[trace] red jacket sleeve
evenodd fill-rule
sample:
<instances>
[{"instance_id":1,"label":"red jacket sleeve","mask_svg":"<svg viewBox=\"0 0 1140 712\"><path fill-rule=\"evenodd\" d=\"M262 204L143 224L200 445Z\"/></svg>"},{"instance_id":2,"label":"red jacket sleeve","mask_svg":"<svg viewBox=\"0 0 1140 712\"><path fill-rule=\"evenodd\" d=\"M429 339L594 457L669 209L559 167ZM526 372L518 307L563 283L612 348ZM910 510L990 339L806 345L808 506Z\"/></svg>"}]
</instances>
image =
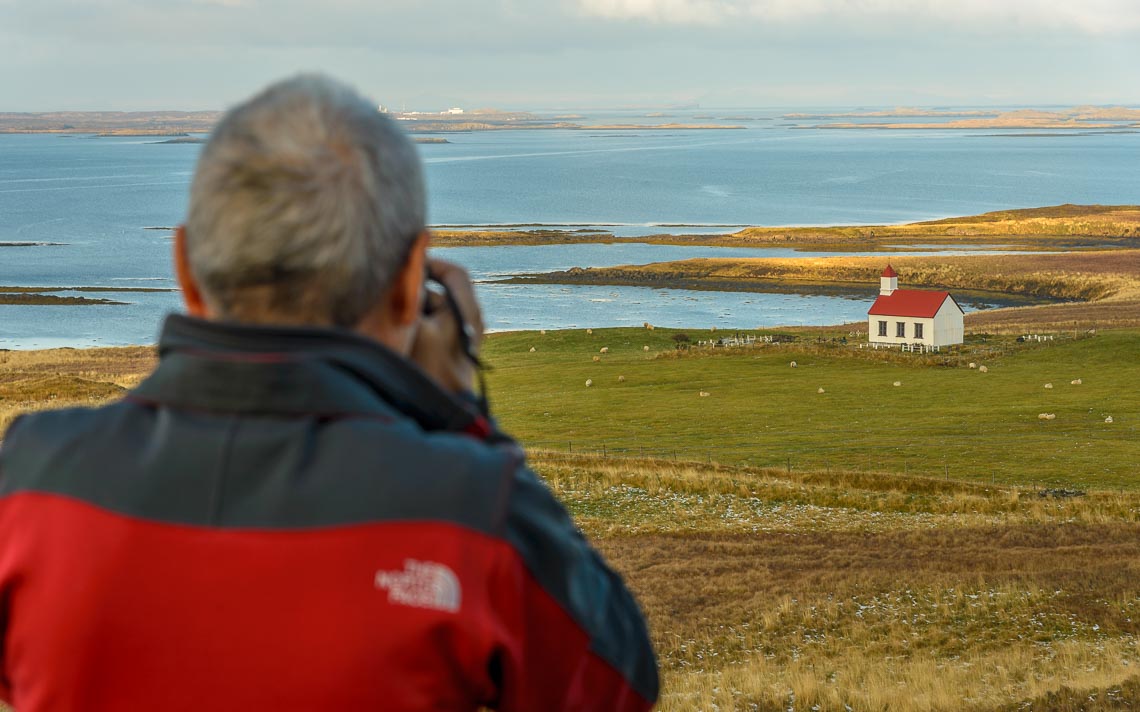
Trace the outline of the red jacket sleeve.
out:
<instances>
[{"instance_id":1,"label":"red jacket sleeve","mask_svg":"<svg viewBox=\"0 0 1140 712\"><path fill-rule=\"evenodd\" d=\"M659 683L655 657L641 611L621 579L590 546L546 486L525 466L516 472L506 514L504 535L510 546L494 576L491 593L496 606L500 643L490 671L501 692L495 708L508 712L539 710L649 710L656 701Z\"/></svg>"}]
</instances>

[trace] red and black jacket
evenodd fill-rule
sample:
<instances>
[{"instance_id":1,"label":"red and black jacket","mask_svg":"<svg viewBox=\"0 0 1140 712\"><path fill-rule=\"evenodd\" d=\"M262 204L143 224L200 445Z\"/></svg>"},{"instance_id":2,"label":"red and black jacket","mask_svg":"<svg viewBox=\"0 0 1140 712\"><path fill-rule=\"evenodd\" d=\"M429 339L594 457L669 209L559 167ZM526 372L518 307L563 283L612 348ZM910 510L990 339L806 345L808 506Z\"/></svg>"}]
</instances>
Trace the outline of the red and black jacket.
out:
<instances>
[{"instance_id":1,"label":"red and black jacket","mask_svg":"<svg viewBox=\"0 0 1140 712\"><path fill-rule=\"evenodd\" d=\"M238 327L172 316L164 328L157 371L123 400L101 408L54 411L25 416L12 425L0 450L0 696L22 712L93 710L471 710L484 706L505 710L646 710L659 691L656 665L641 613L621 580L587 543L543 483L524 464L520 449L401 358L370 341L339 330Z\"/></svg>"}]
</instances>

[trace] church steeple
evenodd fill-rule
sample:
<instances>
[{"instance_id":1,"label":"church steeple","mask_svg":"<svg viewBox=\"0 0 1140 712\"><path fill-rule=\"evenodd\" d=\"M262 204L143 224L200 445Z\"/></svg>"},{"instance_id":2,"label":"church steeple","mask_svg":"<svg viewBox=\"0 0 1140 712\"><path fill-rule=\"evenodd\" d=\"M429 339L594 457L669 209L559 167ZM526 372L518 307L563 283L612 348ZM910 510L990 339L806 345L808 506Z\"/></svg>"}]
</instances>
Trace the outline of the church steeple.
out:
<instances>
[{"instance_id":1,"label":"church steeple","mask_svg":"<svg viewBox=\"0 0 1140 712\"><path fill-rule=\"evenodd\" d=\"M889 263L881 275L880 295L885 296L890 296L898 287L898 276Z\"/></svg>"}]
</instances>

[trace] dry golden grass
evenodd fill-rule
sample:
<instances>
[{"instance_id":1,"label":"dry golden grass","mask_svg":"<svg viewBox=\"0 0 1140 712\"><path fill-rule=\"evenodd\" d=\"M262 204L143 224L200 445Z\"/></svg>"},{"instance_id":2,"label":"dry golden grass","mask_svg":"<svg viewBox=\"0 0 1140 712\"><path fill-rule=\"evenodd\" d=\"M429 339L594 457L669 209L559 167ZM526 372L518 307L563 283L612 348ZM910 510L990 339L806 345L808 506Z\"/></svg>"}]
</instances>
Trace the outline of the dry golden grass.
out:
<instances>
[{"instance_id":1,"label":"dry golden grass","mask_svg":"<svg viewBox=\"0 0 1140 712\"><path fill-rule=\"evenodd\" d=\"M1140 523L1140 495L1100 494L1056 501L1009 488L861 473L800 473L643 461L619 461L539 455L533 462L614 565L626 575L650 619L664 674L663 710L972 710L1053 709L1041 704L1080 700L1082 710L1109 709L1127 693L1135 704L1137 688L1125 684L1140 664Z\"/></svg>"},{"instance_id":2,"label":"dry golden grass","mask_svg":"<svg viewBox=\"0 0 1140 712\"><path fill-rule=\"evenodd\" d=\"M121 394L124 390L136 385L155 367L156 355L152 346L91 349L55 349L39 351L0 351L0 438L10 422L21 412L73 406L92 406L101 404Z\"/></svg>"},{"instance_id":3,"label":"dry golden grass","mask_svg":"<svg viewBox=\"0 0 1140 712\"><path fill-rule=\"evenodd\" d=\"M954 245L992 242L996 239L1012 244L1030 246L1129 245L1140 235L1140 206L1065 205L988 213L981 215L898 225L813 227L749 227L731 234L661 234L637 237L635 241L659 244L753 247L790 246L833 249L839 246L861 249L885 249L889 245L916 241ZM563 244L581 242L609 242L622 240L609 232L555 229L534 229L521 225L492 229L464 229L446 228L434 231L437 246L511 245L516 244Z\"/></svg>"},{"instance_id":4,"label":"dry golden grass","mask_svg":"<svg viewBox=\"0 0 1140 712\"><path fill-rule=\"evenodd\" d=\"M1067 237L1133 238L1140 236L1140 207L1131 205L1123 206L1067 205L993 212L980 215L898 225L845 227L801 228L750 227L735 235L760 243L806 242L823 244L836 242L897 240L915 238L953 238L960 242L980 237L1025 238L1041 238L1050 240Z\"/></svg>"}]
</instances>

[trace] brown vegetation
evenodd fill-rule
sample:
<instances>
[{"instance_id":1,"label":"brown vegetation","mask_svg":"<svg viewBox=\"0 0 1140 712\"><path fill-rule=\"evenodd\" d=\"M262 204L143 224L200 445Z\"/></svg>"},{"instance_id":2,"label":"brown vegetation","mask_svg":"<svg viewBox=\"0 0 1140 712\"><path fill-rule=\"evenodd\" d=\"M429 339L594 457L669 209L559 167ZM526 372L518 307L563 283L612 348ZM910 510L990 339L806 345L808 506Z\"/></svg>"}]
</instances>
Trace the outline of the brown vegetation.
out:
<instances>
[{"instance_id":1,"label":"brown vegetation","mask_svg":"<svg viewBox=\"0 0 1140 712\"><path fill-rule=\"evenodd\" d=\"M1134 206L1066 205L993 212L979 215L897 225L836 227L749 227L733 235L758 243L788 243L833 244L839 242L866 242L871 243L896 242L900 239L921 238L925 241L936 242L946 241L956 243L973 241L977 238L1009 238L1020 244L1042 240L1057 242L1057 238L1090 237L1111 239L1140 237L1140 207Z\"/></svg>"},{"instance_id":2,"label":"brown vegetation","mask_svg":"<svg viewBox=\"0 0 1140 712\"><path fill-rule=\"evenodd\" d=\"M96 406L120 395L124 390L137 384L152 370L157 358L153 347L121 347L92 349L56 349L41 351L0 351L0 436L14 418L23 412L73 406Z\"/></svg>"},{"instance_id":3,"label":"brown vegetation","mask_svg":"<svg viewBox=\"0 0 1140 712\"><path fill-rule=\"evenodd\" d=\"M643 461L622 462L540 457L535 464L617 568L627 575L649 618L664 672L663 710L719 709L794 710L918 710L1111 709L1120 699L1138 701L1133 677L1139 658L1140 615L1138 494L1047 500L1025 491L888 475L804 474ZM1085 707L1043 707L1074 703L1083 696Z\"/></svg>"}]
</instances>

